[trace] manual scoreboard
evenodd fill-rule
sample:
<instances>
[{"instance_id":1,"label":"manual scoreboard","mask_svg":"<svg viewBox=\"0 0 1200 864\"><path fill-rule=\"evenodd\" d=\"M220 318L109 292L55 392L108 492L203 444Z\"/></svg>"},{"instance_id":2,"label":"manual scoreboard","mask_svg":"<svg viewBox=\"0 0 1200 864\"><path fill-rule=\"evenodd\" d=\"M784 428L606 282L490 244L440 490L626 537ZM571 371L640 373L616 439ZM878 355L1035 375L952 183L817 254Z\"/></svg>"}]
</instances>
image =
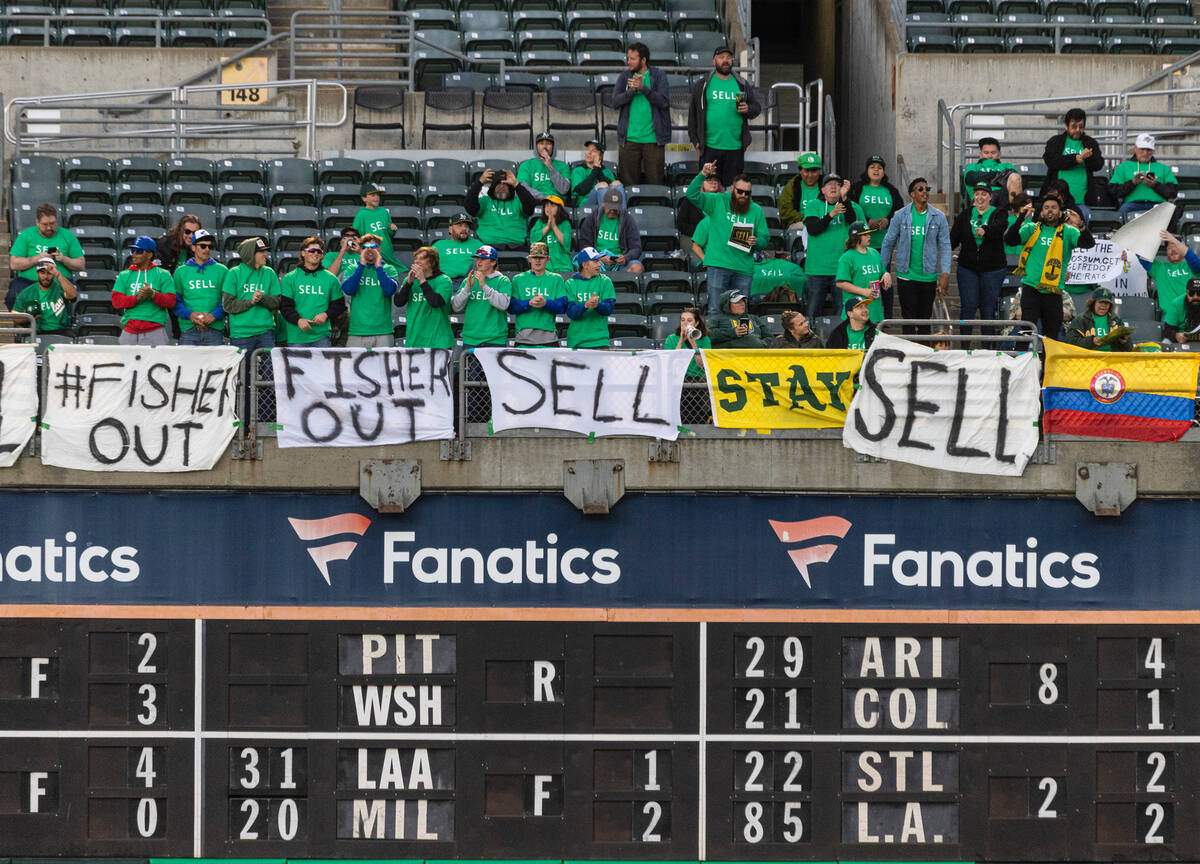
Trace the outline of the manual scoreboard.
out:
<instances>
[{"instance_id":1,"label":"manual scoreboard","mask_svg":"<svg viewBox=\"0 0 1200 864\"><path fill-rule=\"evenodd\" d=\"M1200 697L1186 672L1200 659L1200 630L1194 626L695 622L678 623L8 619L0 630L0 856L448 859L916 860L1200 860L1200 801Z\"/></svg>"}]
</instances>

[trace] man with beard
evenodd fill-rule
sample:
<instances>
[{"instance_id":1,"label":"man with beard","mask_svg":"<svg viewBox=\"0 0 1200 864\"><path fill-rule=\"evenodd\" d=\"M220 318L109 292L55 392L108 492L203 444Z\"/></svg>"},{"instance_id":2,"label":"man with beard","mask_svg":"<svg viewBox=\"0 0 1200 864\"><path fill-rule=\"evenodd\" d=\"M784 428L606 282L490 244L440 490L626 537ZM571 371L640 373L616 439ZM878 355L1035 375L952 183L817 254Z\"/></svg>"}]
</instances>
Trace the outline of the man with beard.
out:
<instances>
[{"instance_id":1,"label":"man with beard","mask_svg":"<svg viewBox=\"0 0 1200 864\"><path fill-rule=\"evenodd\" d=\"M1093 174L1102 169L1104 161L1099 145L1095 139L1085 134L1086 114L1081 108L1071 108L1064 116L1065 131L1049 138L1046 144L1043 159L1048 169L1047 177L1043 188L1043 194L1061 184L1067 191L1070 200L1083 204ZM1085 221L1090 221L1090 214L1085 210L1084 214Z\"/></svg>"},{"instance_id":2,"label":"man with beard","mask_svg":"<svg viewBox=\"0 0 1200 864\"><path fill-rule=\"evenodd\" d=\"M474 256L481 244L479 240L471 237L471 232L475 221L466 213L460 212L453 217L448 229L449 237L438 240L431 247L437 251L442 273L453 280L461 279L467 274L474 262Z\"/></svg>"},{"instance_id":3,"label":"man with beard","mask_svg":"<svg viewBox=\"0 0 1200 864\"><path fill-rule=\"evenodd\" d=\"M504 251L523 251L527 237L526 219L534 212L537 203L529 190L519 182L511 170L505 171L503 177L499 177L496 171L489 169L481 174L466 191L465 206L467 214L478 219L477 235L480 242ZM487 194L482 194L483 185L490 185Z\"/></svg>"},{"instance_id":4,"label":"man with beard","mask_svg":"<svg viewBox=\"0 0 1200 864\"><path fill-rule=\"evenodd\" d=\"M627 69L617 76L610 102L619 112L616 131L619 145L618 166L622 183L626 185L646 184L662 185L665 172L665 148L671 138L671 123L668 78L663 68L649 67L650 51L643 42L632 42L626 52Z\"/></svg>"},{"instance_id":5,"label":"man with beard","mask_svg":"<svg viewBox=\"0 0 1200 864\"><path fill-rule=\"evenodd\" d=\"M744 168L744 152L751 142L749 121L761 114L761 107L756 89L745 80L733 73L733 51L728 47L722 46L715 49L713 59L714 71L710 75L700 77L692 87L688 121L688 137L699 156L700 164L716 161L722 184L728 186Z\"/></svg>"},{"instance_id":6,"label":"man with beard","mask_svg":"<svg viewBox=\"0 0 1200 864\"><path fill-rule=\"evenodd\" d=\"M1160 238L1166 242L1166 261L1157 260L1150 262L1138 256L1139 263L1148 273L1155 286L1155 300L1160 313L1165 316L1168 310L1176 307L1184 295L1186 287L1193 276L1200 273L1200 256L1186 246L1179 238L1164 230L1160 232Z\"/></svg>"},{"instance_id":7,"label":"man with beard","mask_svg":"<svg viewBox=\"0 0 1200 864\"><path fill-rule=\"evenodd\" d=\"M1021 320L1041 323L1043 336L1056 339L1063 323L1062 287L1072 251L1077 248L1087 249L1095 245L1092 236L1086 228L1081 231L1065 223L1061 196L1050 192L1043 199L1039 218L1035 222L1033 202L1027 203L1021 211L1021 218L1007 229L1004 240L1008 244L1023 244L1016 273L1022 276Z\"/></svg>"},{"instance_id":8,"label":"man with beard","mask_svg":"<svg viewBox=\"0 0 1200 864\"><path fill-rule=\"evenodd\" d=\"M37 283L29 285L18 295L14 311L27 313L35 318L38 332L71 335L68 302L75 299L77 295L76 287L58 269L54 259L42 256L36 267Z\"/></svg>"},{"instance_id":9,"label":"man with beard","mask_svg":"<svg viewBox=\"0 0 1200 864\"><path fill-rule=\"evenodd\" d=\"M1169 308L1164 311L1163 328L1163 341L1180 344L1192 342L1200 342L1200 277L1192 277L1187 283L1185 293Z\"/></svg>"},{"instance_id":10,"label":"man with beard","mask_svg":"<svg viewBox=\"0 0 1200 864\"><path fill-rule=\"evenodd\" d=\"M809 235L805 260L806 289L808 296L807 316L811 318L822 316L826 296L832 294L834 310L841 308L841 291L836 285L837 265L846 248L850 224L859 221L865 222L866 218L859 204L845 201L843 196L849 185L840 175L830 173L822 179L820 196L804 202L804 225Z\"/></svg>"},{"instance_id":11,"label":"man with beard","mask_svg":"<svg viewBox=\"0 0 1200 864\"><path fill-rule=\"evenodd\" d=\"M568 197L571 187L570 178L571 170L568 164L560 160L555 160L555 139L549 131L542 131L536 138L534 156L521 163L516 176L518 182L529 190L537 201L551 194Z\"/></svg>"},{"instance_id":12,"label":"man with beard","mask_svg":"<svg viewBox=\"0 0 1200 864\"><path fill-rule=\"evenodd\" d=\"M717 172L717 162L711 161L702 165L701 172L693 179L686 192L686 198L709 218L708 239L704 246L704 263L707 269L708 308L713 315L718 308L721 294L732 290L749 297L752 288L754 267L753 249L765 249L769 243L769 233L763 209L751 199L751 182L745 174L736 174L728 195L701 192L704 180Z\"/></svg>"},{"instance_id":13,"label":"man with beard","mask_svg":"<svg viewBox=\"0 0 1200 864\"><path fill-rule=\"evenodd\" d=\"M84 271L85 259L80 243L72 232L59 226L56 207L47 203L38 206L35 211L36 223L22 231L13 239L9 254L9 269L17 274L10 283L5 300L6 309L13 310L18 294L26 287L37 282L36 266L41 257L53 258L63 276L70 278L70 271Z\"/></svg>"},{"instance_id":14,"label":"man with beard","mask_svg":"<svg viewBox=\"0 0 1200 864\"><path fill-rule=\"evenodd\" d=\"M854 295L849 295L843 305L845 317L831 333L826 345L828 349L844 349L869 350L876 335L876 326L870 319L871 298Z\"/></svg>"}]
</instances>

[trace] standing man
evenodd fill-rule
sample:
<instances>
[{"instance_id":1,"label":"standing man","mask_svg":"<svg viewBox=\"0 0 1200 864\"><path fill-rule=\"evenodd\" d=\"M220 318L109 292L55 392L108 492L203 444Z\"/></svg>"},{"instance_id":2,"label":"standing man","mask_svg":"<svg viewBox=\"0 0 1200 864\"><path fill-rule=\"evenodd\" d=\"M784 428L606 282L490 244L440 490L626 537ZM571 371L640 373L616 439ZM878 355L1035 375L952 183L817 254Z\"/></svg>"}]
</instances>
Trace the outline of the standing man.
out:
<instances>
[{"instance_id":1,"label":"standing man","mask_svg":"<svg viewBox=\"0 0 1200 864\"><path fill-rule=\"evenodd\" d=\"M595 247L604 255L603 262L606 271L623 270L632 273L642 273L644 268L640 260L643 251L638 226L630 213L623 207L621 193L616 189L610 188L603 197L601 210L594 211L585 217L580 227L581 245Z\"/></svg>"},{"instance_id":2,"label":"standing man","mask_svg":"<svg viewBox=\"0 0 1200 864\"><path fill-rule=\"evenodd\" d=\"M158 246L150 236L136 237L131 246L132 265L117 276L112 292L112 305L122 312L122 331L118 342L123 345L167 345L169 340L169 321L168 310L173 309L177 301L172 275L163 268L153 265Z\"/></svg>"},{"instance_id":3,"label":"standing man","mask_svg":"<svg viewBox=\"0 0 1200 864\"><path fill-rule=\"evenodd\" d=\"M215 239L206 229L196 229L191 238L192 257L175 269L174 280L177 300L173 310L180 327L179 345L216 346L224 344L225 320L221 292L228 269L211 257Z\"/></svg>"},{"instance_id":4,"label":"standing man","mask_svg":"<svg viewBox=\"0 0 1200 864\"><path fill-rule=\"evenodd\" d=\"M479 248L475 256L475 264L451 299L451 307L456 314L465 311L462 333L464 347L474 347L488 345L504 346L507 342L508 324L508 309L512 299L512 288L509 278L497 270L499 254L494 248L484 245Z\"/></svg>"},{"instance_id":5,"label":"standing man","mask_svg":"<svg viewBox=\"0 0 1200 864\"><path fill-rule=\"evenodd\" d=\"M805 259L806 291L808 295L807 315L810 319L822 316L826 295L832 296L835 313L841 308L841 291L836 285L837 266L849 238L849 225L858 221L866 222L866 217L859 205L844 199L850 185L839 175L831 173L822 178L820 196L805 201L803 209L804 225L808 235L807 253Z\"/></svg>"},{"instance_id":6,"label":"standing man","mask_svg":"<svg viewBox=\"0 0 1200 864\"><path fill-rule=\"evenodd\" d=\"M61 275L70 278L71 271L82 271L85 266L84 254L78 240L70 230L59 227L56 208L49 203L39 205L35 212L36 220L34 225L20 232L13 241L10 251L9 268L18 274L11 280L5 299L6 309L13 310L18 294L26 287L38 281L36 271L38 260L44 256L54 259Z\"/></svg>"},{"instance_id":7,"label":"standing man","mask_svg":"<svg viewBox=\"0 0 1200 864\"><path fill-rule=\"evenodd\" d=\"M935 296L945 296L949 286L951 255L949 223L944 213L928 204L930 187L924 177L913 179L909 186L910 203L896 212L881 246L881 257L885 270L890 265L894 251L898 293L902 317L913 319L931 319ZM916 327L905 327L905 333L916 333Z\"/></svg>"},{"instance_id":8,"label":"standing man","mask_svg":"<svg viewBox=\"0 0 1200 864\"><path fill-rule=\"evenodd\" d=\"M557 340L555 315L566 313L566 286L562 277L547 270L550 256L548 245L542 242L532 242L528 257L530 269L514 276L511 281L512 299L509 309L515 316L516 344L526 346L543 346L554 345Z\"/></svg>"},{"instance_id":9,"label":"standing man","mask_svg":"<svg viewBox=\"0 0 1200 864\"><path fill-rule=\"evenodd\" d=\"M717 173L723 185L730 185L736 175L744 172L744 152L751 142L749 121L761 114L761 107L756 89L744 79L733 73L733 51L724 45L715 50L713 59L714 71L709 76L700 78L693 86L688 121L688 137L699 156L702 165L714 161L718 164Z\"/></svg>"},{"instance_id":10,"label":"standing man","mask_svg":"<svg viewBox=\"0 0 1200 864\"><path fill-rule=\"evenodd\" d=\"M222 288L222 305L228 318L230 343L244 350L248 359L254 349L269 349L275 346L275 327L274 312L280 308L281 294L279 279L272 267L267 266L268 246L262 238L249 238L238 246L240 263L227 271Z\"/></svg>"},{"instance_id":11,"label":"standing man","mask_svg":"<svg viewBox=\"0 0 1200 864\"><path fill-rule=\"evenodd\" d=\"M54 258L44 257L37 262L36 271L38 282L25 288L17 298L15 311L26 313L35 318L38 333L57 333L72 336L68 303L77 297L77 287L58 270Z\"/></svg>"},{"instance_id":12,"label":"standing man","mask_svg":"<svg viewBox=\"0 0 1200 864\"><path fill-rule=\"evenodd\" d=\"M1103 168L1103 158L1100 147L1095 139L1085 134L1086 114L1081 108L1072 108L1064 115L1065 131L1049 138L1046 144L1043 156L1048 171L1043 193L1061 182L1069 194L1062 203L1074 202L1084 205L1092 175ZM1083 214L1085 221L1090 221L1090 215L1085 208Z\"/></svg>"},{"instance_id":13,"label":"standing man","mask_svg":"<svg viewBox=\"0 0 1200 864\"><path fill-rule=\"evenodd\" d=\"M480 241L470 236L475 222L466 212L459 212L453 216L448 229L449 237L438 240L431 247L437 251L440 271L452 280L462 279L472 267L475 253L481 245Z\"/></svg>"},{"instance_id":14,"label":"standing man","mask_svg":"<svg viewBox=\"0 0 1200 864\"><path fill-rule=\"evenodd\" d=\"M287 273L282 279L280 313L286 325L287 342L288 346L331 347L331 320L341 315L346 306L339 281L322 263L324 251L320 238L308 237L302 244L300 265Z\"/></svg>"},{"instance_id":15,"label":"standing man","mask_svg":"<svg viewBox=\"0 0 1200 864\"><path fill-rule=\"evenodd\" d=\"M395 342L391 308L398 283L397 267L382 261L380 237L373 234L364 234L361 239L362 249L358 266L342 280L341 288L344 295L350 298L350 322L347 346L368 348L393 347Z\"/></svg>"},{"instance_id":16,"label":"standing man","mask_svg":"<svg viewBox=\"0 0 1200 864\"><path fill-rule=\"evenodd\" d=\"M1155 159L1155 137L1147 133L1141 133L1136 138L1130 159L1119 164L1113 171L1109 183L1110 191L1116 199L1122 202L1118 211L1120 215L1148 210L1162 202L1175 199L1178 193L1178 184L1171 169Z\"/></svg>"},{"instance_id":17,"label":"standing man","mask_svg":"<svg viewBox=\"0 0 1200 864\"><path fill-rule=\"evenodd\" d=\"M395 257L392 240L392 235L397 229L389 213L381 204L382 196L387 190L382 186L371 182L364 182L360 189L363 206L356 214L352 224L360 235L373 234L379 238L381 256L384 262L393 266L399 266L399 262Z\"/></svg>"},{"instance_id":18,"label":"standing man","mask_svg":"<svg viewBox=\"0 0 1200 864\"><path fill-rule=\"evenodd\" d=\"M530 190L520 182L510 169L501 176L496 171L489 169L481 174L467 189L464 205L467 214L478 217L477 235L481 243L493 246L499 250L510 251L523 250L527 239L527 217L533 214L537 203ZM481 194L484 184L490 185L487 194Z\"/></svg>"},{"instance_id":19,"label":"standing man","mask_svg":"<svg viewBox=\"0 0 1200 864\"><path fill-rule=\"evenodd\" d=\"M569 195L571 170L569 165L565 162L555 159L555 139L549 131L542 131L536 137L534 155L519 165L516 177L517 181L532 193L535 200L540 200L548 195L554 194L565 197Z\"/></svg>"},{"instance_id":20,"label":"standing man","mask_svg":"<svg viewBox=\"0 0 1200 864\"><path fill-rule=\"evenodd\" d=\"M617 133L619 146L618 171L622 183L627 186L640 184L663 185L665 173L665 147L669 143L671 134L669 87L666 74L661 68L649 66L650 53L648 47L639 41L630 44L626 52L627 70L618 75L611 97L612 106L619 110Z\"/></svg>"},{"instance_id":21,"label":"standing man","mask_svg":"<svg viewBox=\"0 0 1200 864\"><path fill-rule=\"evenodd\" d=\"M751 199L751 182L744 174L736 174L728 195L701 192L705 178L716 174L717 162L711 161L704 164L687 189L686 198L708 217L710 226L704 249L709 314L713 316L719 308L721 294L731 290L748 297L752 288L754 268L753 249L766 249L769 244L769 230L761 207Z\"/></svg>"},{"instance_id":22,"label":"standing man","mask_svg":"<svg viewBox=\"0 0 1200 864\"><path fill-rule=\"evenodd\" d=\"M803 209L805 202L815 199L821 194L820 177L822 164L821 157L815 152L805 152L798 157L799 173L782 188L779 198L779 215L782 223L789 230L803 227Z\"/></svg>"}]
</instances>

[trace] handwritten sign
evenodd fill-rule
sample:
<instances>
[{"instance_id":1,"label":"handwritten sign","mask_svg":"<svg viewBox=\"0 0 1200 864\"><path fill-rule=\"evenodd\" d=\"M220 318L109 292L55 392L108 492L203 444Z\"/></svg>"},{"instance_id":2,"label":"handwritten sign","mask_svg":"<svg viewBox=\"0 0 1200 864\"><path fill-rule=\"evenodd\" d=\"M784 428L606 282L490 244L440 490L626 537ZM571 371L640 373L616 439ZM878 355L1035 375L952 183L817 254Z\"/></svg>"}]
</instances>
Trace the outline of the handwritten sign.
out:
<instances>
[{"instance_id":1,"label":"handwritten sign","mask_svg":"<svg viewBox=\"0 0 1200 864\"><path fill-rule=\"evenodd\" d=\"M29 442L35 428L38 400L36 352L33 345L14 344L0 346L0 467L11 467Z\"/></svg>"},{"instance_id":2,"label":"handwritten sign","mask_svg":"<svg viewBox=\"0 0 1200 864\"><path fill-rule=\"evenodd\" d=\"M1122 260L1123 247L1111 240L1097 240L1094 247L1087 249L1074 249L1069 260L1065 284L1072 285L1088 285L1104 283L1123 274L1131 266L1140 267L1130 254L1126 260Z\"/></svg>"},{"instance_id":3,"label":"handwritten sign","mask_svg":"<svg viewBox=\"0 0 1200 864\"><path fill-rule=\"evenodd\" d=\"M211 469L229 445L235 432L238 372L242 354L234 347L114 346L61 345L46 353L47 394L43 417L43 464L82 470L107 471L179 472Z\"/></svg>"}]
</instances>

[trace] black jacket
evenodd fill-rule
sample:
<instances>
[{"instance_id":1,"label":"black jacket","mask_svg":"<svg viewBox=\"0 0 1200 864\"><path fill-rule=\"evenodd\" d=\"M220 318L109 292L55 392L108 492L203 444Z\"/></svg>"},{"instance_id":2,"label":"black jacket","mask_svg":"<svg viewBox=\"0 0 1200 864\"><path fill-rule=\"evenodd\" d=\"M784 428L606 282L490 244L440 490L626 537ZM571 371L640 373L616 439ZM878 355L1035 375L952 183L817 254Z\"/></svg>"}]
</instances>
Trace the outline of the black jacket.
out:
<instances>
[{"instance_id":1,"label":"black jacket","mask_svg":"<svg viewBox=\"0 0 1200 864\"><path fill-rule=\"evenodd\" d=\"M830 334L826 344L826 349L849 349L849 342L847 334L849 318L843 320ZM874 323L868 322L864 339L864 348L870 348L877 333L877 329Z\"/></svg>"},{"instance_id":2,"label":"black jacket","mask_svg":"<svg viewBox=\"0 0 1200 864\"><path fill-rule=\"evenodd\" d=\"M888 190L892 198L892 209L888 217L889 221L895 213L905 205L904 199L897 189L888 179L885 175L880 185ZM865 174L851 184L847 198L856 203L860 203L862 191L868 183Z\"/></svg>"},{"instance_id":3,"label":"black jacket","mask_svg":"<svg viewBox=\"0 0 1200 864\"><path fill-rule=\"evenodd\" d=\"M474 217L479 214L479 197L484 184L477 178L468 188L464 202L464 208L468 214ZM523 183L518 183L514 190L516 198L520 201L524 215L527 217L533 214L537 206L537 202ZM494 193L497 183L493 182L489 187L488 196L494 198Z\"/></svg>"},{"instance_id":4,"label":"black jacket","mask_svg":"<svg viewBox=\"0 0 1200 864\"><path fill-rule=\"evenodd\" d=\"M1138 184L1131 180L1121 184L1109 184L1109 190L1116 200L1123 203L1128 196ZM1178 195L1179 187L1178 183L1170 183L1160 182L1152 188L1167 201L1173 201ZM1159 161L1151 157L1150 163L1154 163Z\"/></svg>"},{"instance_id":5,"label":"black jacket","mask_svg":"<svg viewBox=\"0 0 1200 864\"><path fill-rule=\"evenodd\" d=\"M983 272L1007 268L1004 237L1007 225L1007 211L1002 208L995 208L984 229L984 235L980 244L976 244L970 221L974 206L970 206L961 211L955 219L950 230L951 248L961 247L958 259L959 266L972 271Z\"/></svg>"},{"instance_id":6,"label":"black jacket","mask_svg":"<svg viewBox=\"0 0 1200 864\"><path fill-rule=\"evenodd\" d=\"M692 86L688 120L688 132L689 140L694 147L704 147L706 139L706 88L714 72L699 78ZM757 89L743 78L734 73L732 77L738 84L745 96L748 112L743 118L741 141L741 150L748 149L750 142L750 121L761 113L762 108Z\"/></svg>"},{"instance_id":7,"label":"black jacket","mask_svg":"<svg viewBox=\"0 0 1200 864\"><path fill-rule=\"evenodd\" d=\"M1041 194L1050 189L1057 179L1060 171L1072 169L1076 164L1075 156L1062 153L1066 138L1066 133L1062 132L1048 139L1043 155L1043 160L1047 167L1047 176ZM1092 155L1083 162L1088 174L1089 185L1093 175L1103 167L1103 158L1099 143L1093 138L1084 133L1080 140L1082 148L1091 149Z\"/></svg>"}]
</instances>

